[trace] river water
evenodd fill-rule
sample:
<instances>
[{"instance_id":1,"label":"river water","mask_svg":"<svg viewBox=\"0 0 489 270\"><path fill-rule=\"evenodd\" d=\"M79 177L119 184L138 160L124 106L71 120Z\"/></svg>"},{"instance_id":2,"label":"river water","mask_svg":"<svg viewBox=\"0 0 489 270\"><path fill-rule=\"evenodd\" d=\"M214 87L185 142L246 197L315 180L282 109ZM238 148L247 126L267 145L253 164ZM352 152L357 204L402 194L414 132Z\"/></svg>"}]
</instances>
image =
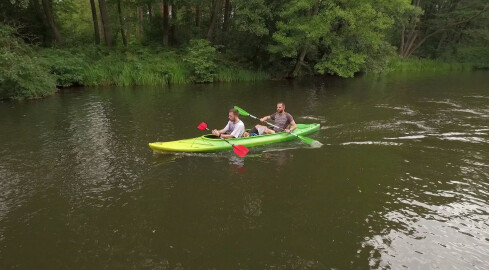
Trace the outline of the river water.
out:
<instances>
[{"instance_id":1,"label":"river water","mask_svg":"<svg viewBox=\"0 0 489 270\"><path fill-rule=\"evenodd\" d=\"M179 86L164 89L147 87L70 89L43 100L0 103L0 269L401 269L487 269L489 260L489 72L364 76L347 80L332 78L313 81L274 81L270 82ZM252 148L244 160L229 152L205 154L153 154L147 142L174 140L202 135L195 127L204 120L212 128L222 128L227 123L227 109L237 105L258 116L274 113L276 101L282 101L298 123L321 123L321 130L308 136L323 143L322 148L311 148L297 140L273 145ZM255 122L248 118L241 118L249 128Z\"/></svg>"}]
</instances>

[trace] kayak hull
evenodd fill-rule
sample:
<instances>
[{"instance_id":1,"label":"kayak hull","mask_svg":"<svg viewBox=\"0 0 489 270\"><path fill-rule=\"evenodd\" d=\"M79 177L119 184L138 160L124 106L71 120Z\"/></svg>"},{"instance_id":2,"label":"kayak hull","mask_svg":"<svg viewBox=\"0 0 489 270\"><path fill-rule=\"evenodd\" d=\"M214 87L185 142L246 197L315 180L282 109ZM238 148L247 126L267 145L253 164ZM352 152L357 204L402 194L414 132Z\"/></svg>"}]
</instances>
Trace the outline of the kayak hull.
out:
<instances>
[{"instance_id":1,"label":"kayak hull","mask_svg":"<svg viewBox=\"0 0 489 270\"><path fill-rule=\"evenodd\" d=\"M159 142L149 143L149 147L155 151L160 152L213 152L227 150L231 150L232 146L225 141L210 134L208 134L203 136L194 138L167 142ZM248 147L280 142L297 139L294 135L283 132L278 133L230 139L226 140L235 145L242 145ZM297 128L294 132L295 134L304 136L319 130L320 126L319 124L297 124Z\"/></svg>"}]
</instances>

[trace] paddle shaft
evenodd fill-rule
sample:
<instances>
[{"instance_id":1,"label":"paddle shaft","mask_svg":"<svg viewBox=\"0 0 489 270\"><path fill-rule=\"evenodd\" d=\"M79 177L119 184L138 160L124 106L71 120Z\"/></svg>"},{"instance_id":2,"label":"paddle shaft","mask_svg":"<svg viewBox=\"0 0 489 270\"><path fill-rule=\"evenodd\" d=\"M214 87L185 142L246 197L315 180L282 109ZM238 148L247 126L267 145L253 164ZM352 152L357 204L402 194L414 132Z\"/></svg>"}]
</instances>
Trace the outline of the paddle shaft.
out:
<instances>
[{"instance_id":1,"label":"paddle shaft","mask_svg":"<svg viewBox=\"0 0 489 270\"><path fill-rule=\"evenodd\" d=\"M234 147L235 149L236 147L236 146L227 140L221 137L218 137ZM205 129L209 131L212 131L210 129L206 127Z\"/></svg>"}]
</instances>

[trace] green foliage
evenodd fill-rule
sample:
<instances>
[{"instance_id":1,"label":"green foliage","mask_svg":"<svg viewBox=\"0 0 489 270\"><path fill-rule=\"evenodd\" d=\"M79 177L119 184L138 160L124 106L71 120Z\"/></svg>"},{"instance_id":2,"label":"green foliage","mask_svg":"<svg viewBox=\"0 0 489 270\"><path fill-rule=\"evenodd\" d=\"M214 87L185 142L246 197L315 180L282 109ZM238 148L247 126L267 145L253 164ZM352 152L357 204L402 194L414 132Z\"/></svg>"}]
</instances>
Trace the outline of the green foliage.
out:
<instances>
[{"instance_id":1,"label":"green foliage","mask_svg":"<svg viewBox=\"0 0 489 270\"><path fill-rule=\"evenodd\" d=\"M438 72L443 71L466 71L474 69L472 64L466 64L455 62L445 62L437 60L424 59L420 58L410 58L392 57L389 62L388 67L389 72L419 72L434 71Z\"/></svg>"},{"instance_id":2,"label":"green foliage","mask_svg":"<svg viewBox=\"0 0 489 270\"><path fill-rule=\"evenodd\" d=\"M105 54L100 54L97 59L90 59L90 64L84 72L85 81L84 85L118 85L122 86L135 85L155 85L162 86L170 84L188 83L185 67L178 60L178 54L167 52L155 52L145 49L140 48L134 51L127 51L123 53L109 52Z\"/></svg>"},{"instance_id":3,"label":"green foliage","mask_svg":"<svg viewBox=\"0 0 489 270\"><path fill-rule=\"evenodd\" d=\"M351 50L335 50L329 54L323 56L323 58L315 65L315 69L321 74L323 74L326 72L339 75L341 77L353 77L354 73L359 71L361 67L365 62L366 55L356 53Z\"/></svg>"},{"instance_id":4,"label":"green foliage","mask_svg":"<svg viewBox=\"0 0 489 270\"><path fill-rule=\"evenodd\" d=\"M489 2L486 0L454 1L434 0L426 0L424 1L413 1L413 4L417 6L409 12L405 13L401 17L395 16L398 27L397 39L392 42L400 47L399 54L404 57L409 57L413 55L426 58L437 58L441 55L445 55L454 51L453 48L471 46L487 46L489 38L487 27L489 23Z\"/></svg>"},{"instance_id":5,"label":"green foliage","mask_svg":"<svg viewBox=\"0 0 489 270\"><path fill-rule=\"evenodd\" d=\"M95 45L91 5L89 0L49 1L53 12L49 21L40 1L10 0L0 2L0 20L20 26L14 38L10 29L0 23L1 84L10 90L1 89L1 97L40 96L56 91L54 85L65 87L76 85L162 85L185 83L205 83L217 81L250 81L274 77L290 77L321 74L331 74L349 78L360 72L383 72L390 71L463 69L467 67L489 68L489 53L487 47L489 40L489 5L486 0L455 1L437 0L414 1L408 0L252 0L213 1L193 0L167 2L172 6L167 29L164 29L161 1L151 0L106 0L108 16L104 19L110 24L115 45L109 48L104 46L104 29L98 4L94 10L97 14L102 45ZM396 51L405 57L413 56L443 60L444 62L418 59L402 60L395 58ZM64 39L62 44L54 42L52 20ZM129 47L123 47L121 29L127 38ZM169 46L162 46L164 33L168 34ZM34 45L48 46L58 47L40 49ZM210 41L200 39L208 35ZM460 66L453 62L465 63Z\"/></svg>"},{"instance_id":6,"label":"green foliage","mask_svg":"<svg viewBox=\"0 0 489 270\"><path fill-rule=\"evenodd\" d=\"M264 80L271 78L268 73L261 71L254 71L240 68L226 67L221 67L218 72L216 76L216 80L222 82L250 82Z\"/></svg>"},{"instance_id":7,"label":"green foliage","mask_svg":"<svg viewBox=\"0 0 489 270\"><path fill-rule=\"evenodd\" d=\"M453 52L446 54L445 58L449 60L454 61L461 63L469 64L473 65L475 69L489 69L489 47L485 46L467 46L463 47L459 47Z\"/></svg>"},{"instance_id":8,"label":"green foliage","mask_svg":"<svg viewBox=\"0 0 489 270\"><path fill-rule=\"evenodd\" d=\"M86 61L82 55L72 52L68 50L52 49L46 49L41 51L40 55L43 60L42 63L49 69L50 73L54 75L56 79L56 85L60 87L67 87L77 85L82 85L84 82L83 74L87 67Z\"/></svg>"},{"instance_id":9,"label":"green foliage","mask_svg":"<svg viewBox=\"0 0 489 270\"><path fill-rule=\"evenodd\" d=\"M367 68L375 59L388 57L392 49L386 41L386 32L395 23L388 14L377 10L378 1L357 1L353 0L339 1L300 0L289 2L281 13L281 19L277 24L278 31L273 34L274 43L268 48L272 54L278 54L286 58L296 59L302 53L306 52L309 56L309 62L319 74L329 73L338 75L342 77L352 77L354 73ZM374 61L379 65L383 61Z\"/></svg>"},{"instance_id":10,"label":"green foliage","mask_svg":"<svg viewBox=\"0 0 489 270\"><path fill-rule=\"evenodd\" d=\"M31 49L19 39L14 36L15 29L6 25L0 24L0 99L8 99L37 98L51 94L56 90L55 85L55 81L46 68L39 64L39 60L35 57L31 56Z\"/></svg>"},{"instance_id":11,"label":"green foliage","mask_svg":"<svg viewBox=\"0 0 489 270\"><path fill-rule=\"evenodd\" d=\"M191 73L191 80L197 83L206 83L214 81L214 77L217 73L216 56L216 49L211 45L209 41L200 39L191 40L186 52L186 56L184 58L185 63L188 65Z\"/></svg>"},{"instance_id":12,"label":"green foliage","mask_svg":"<svg viewBox=\"0 0 489 270\"><path fill-rule=\"evenodd\" d=\"M259 37L264 36L269 34L269 29L267 28L266 21L271 16L271 12L269 8L266 4L264 0L250 0L246 1L237 1L236 6L236 11L233 18L233 25L235 30L241 33L247 33Z\"/></svg>"}]
</instances>

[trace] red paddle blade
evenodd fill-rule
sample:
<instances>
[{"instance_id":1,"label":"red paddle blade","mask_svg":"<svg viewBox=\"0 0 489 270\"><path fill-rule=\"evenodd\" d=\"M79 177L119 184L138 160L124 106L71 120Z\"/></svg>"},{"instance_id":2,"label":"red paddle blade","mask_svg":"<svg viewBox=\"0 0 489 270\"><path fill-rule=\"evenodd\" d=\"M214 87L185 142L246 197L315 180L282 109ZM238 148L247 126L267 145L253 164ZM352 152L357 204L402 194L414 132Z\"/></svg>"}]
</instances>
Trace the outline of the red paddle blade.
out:
<instances>
[{"instance_id":1,"label":"red paddle blade","mask_svg":"<svg viewBox=\"0 0 489 270\"><path fill-rule=\"evenodd\" d=\"M205 122L203 122L201 123L196 127L200 130L205 130L207 128L207 124Z\"/></svg>"},{"instance_id":2,"label":"red paddle blade","mask_svg":"<svg viewBox=\"0 0 489 270\"><path fill-rule=\"evenodd\" d=\"M245 157L249 151L249 149L242 145L233 145L233 149L234 153L241 157Z\"/></svg>"}]
</instances>

